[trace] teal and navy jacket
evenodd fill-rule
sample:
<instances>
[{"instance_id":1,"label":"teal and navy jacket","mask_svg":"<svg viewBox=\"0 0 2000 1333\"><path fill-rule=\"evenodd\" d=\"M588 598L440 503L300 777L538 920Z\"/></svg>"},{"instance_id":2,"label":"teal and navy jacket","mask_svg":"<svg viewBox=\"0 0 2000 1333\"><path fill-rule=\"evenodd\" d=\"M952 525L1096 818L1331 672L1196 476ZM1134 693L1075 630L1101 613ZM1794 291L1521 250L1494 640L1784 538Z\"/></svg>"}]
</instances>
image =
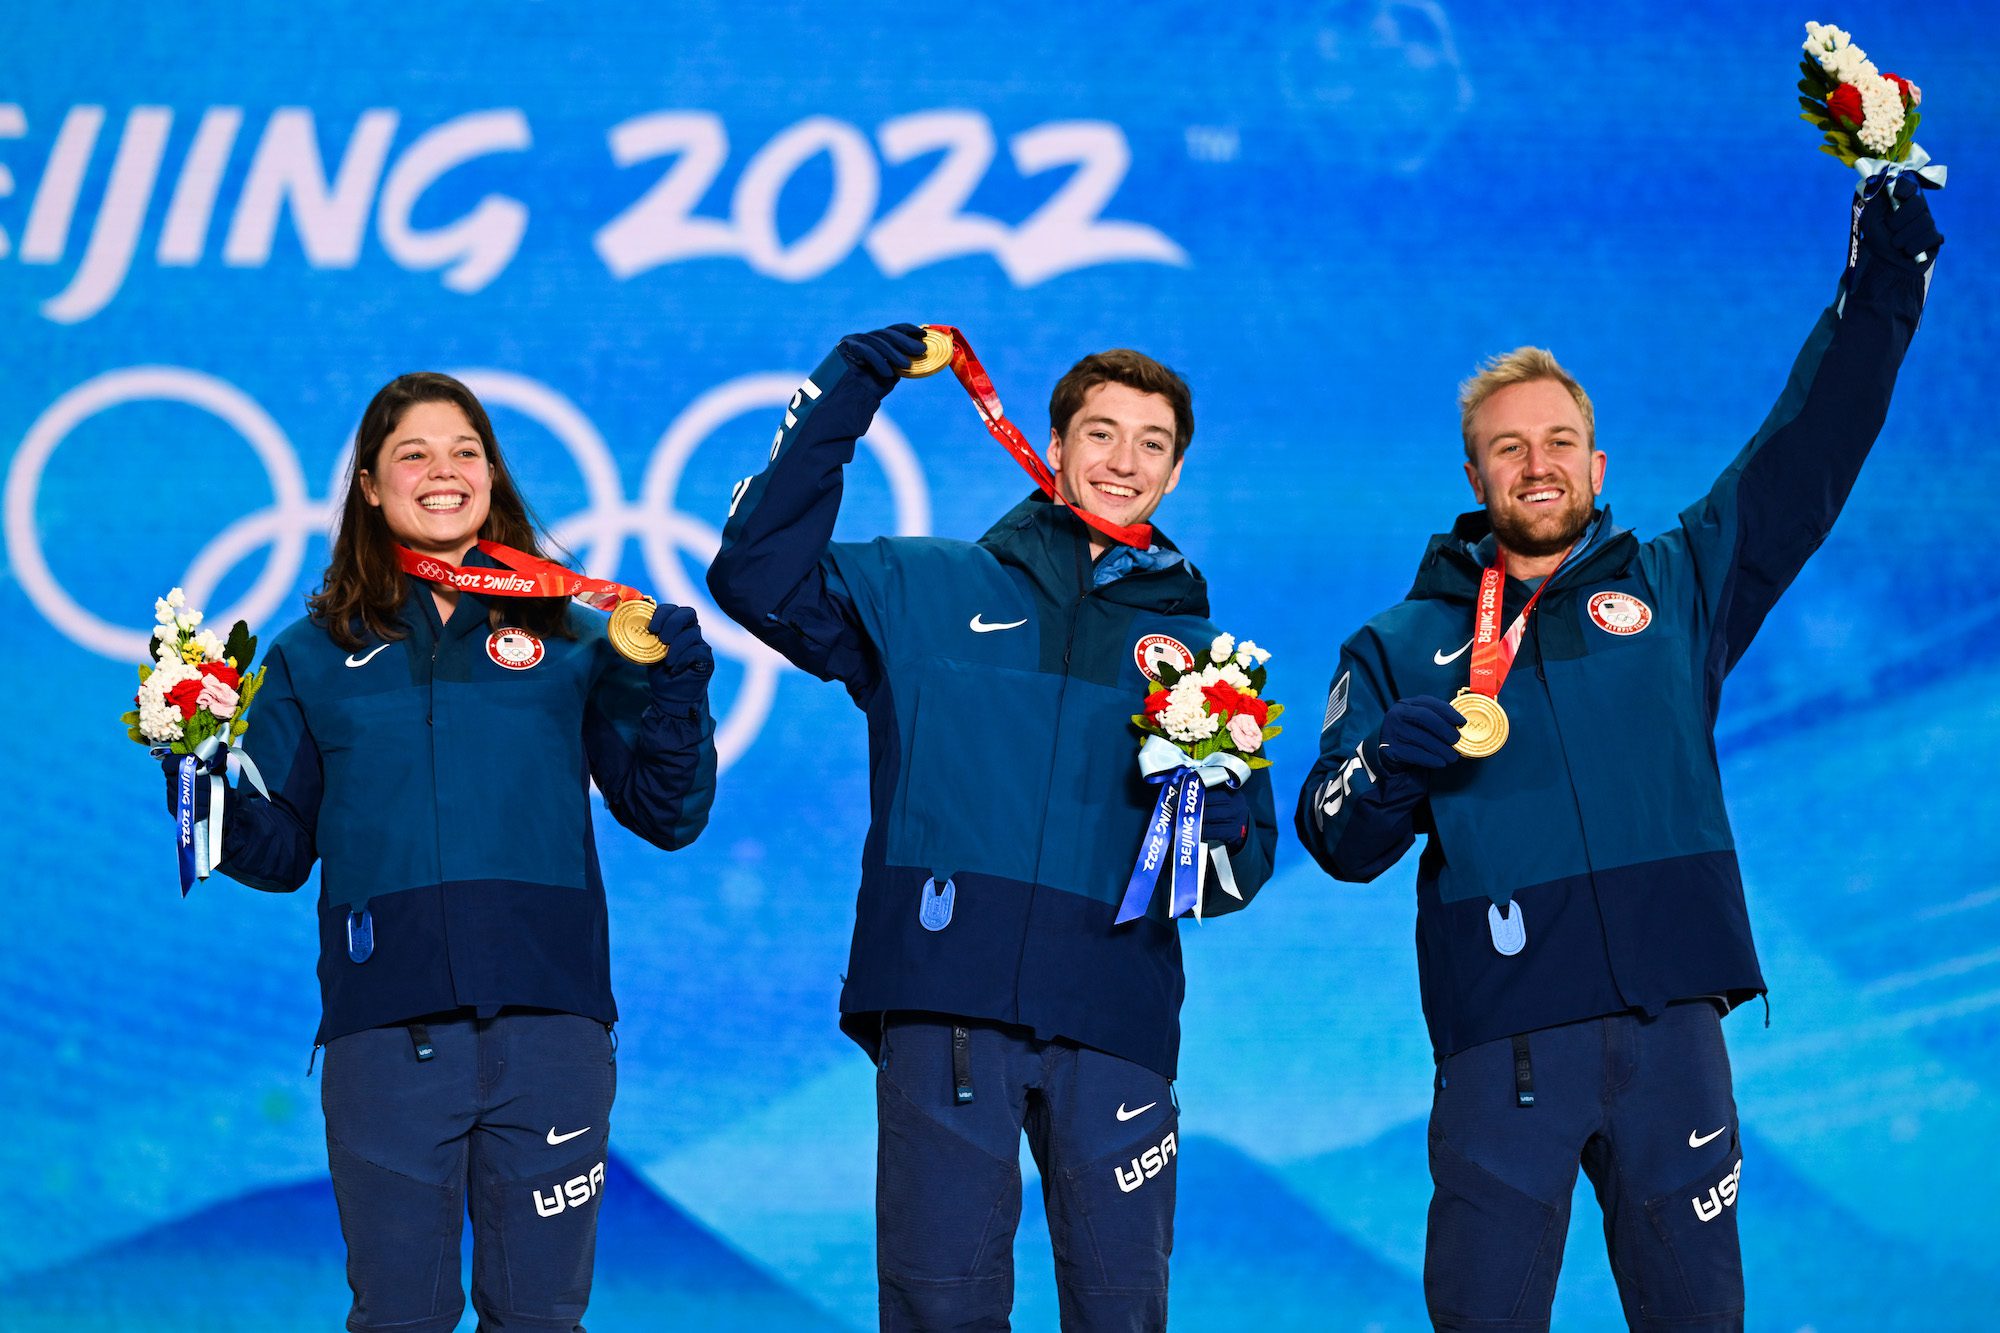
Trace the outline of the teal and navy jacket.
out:
<instances>
[{"instance_id":1,"label":"teal and navy jacket","mask_svg":"<svg viewBox=\"0 0 2000 1333\"><path fill-rule=\"evenodd\" d=\"M1884 421L1898 370L1921 313L1926 274L1865 259L1843 296L1818 319L1763 427L1673 530L1644 543L1602 513L1538 602L1499 695L1511 736L1495 756L1457 761L1425 779L1409 771L1383 771L1377 750L1384 712L1395 700L1424 694L1449 699L1466 684L1480 574L1495 552L1484 512L1463 515L1451 532L1432 537L1406 600L1371 620L1343 644L1325 715L1319 757L1300 793L1294 826L1309 851L1336 879L1370 881L1398 861L1420 835L1417 942L1424 1011L1438 1058L1486 1041L1585 1018L1713 995L1731 1006L1764 992L1712 738L1725 680L1774 604L1830 530ZM1499 624L1511 625L1533 590L1508 577ZM1518 952L1502 954L1495 939L1511 944L1509 925L1526 933Z\"/></svg>"},{"instance_id":2,"label":"teal and navy jacket","mask_svg":"<svg viewBox=\"0 0 2000 1333\"><path fill-rule=\"evenodd\" d=\"M1157 900L1148 917L1112 924L1158 792L1140 777L1132 718L1152 684L1140 667L1148 635L1201 653L1215 637L1201 574L1162 538L1149 553L1115 546L1093 563L1084 525L1037 495L1015 507L977 542L911 537L831 543L843 474L887 387L833 354L795 396L766 471L742 484L707 581L720 607L808 673L844 684L868 719L871 808L851 955L840 1003L843 1028L873 1054L883 1012L916 1010L1013 1024L1108 1052L1174 1077L1184 983L1178 932ZM1232 866L1246 900L1268 879L1277 829L1266 769L1245 784L1254 820ZM1208 913L1237 908L1210 880Z\"/></svg>"},{"instance_id":3,"label":"teal and navy jacket","mask_svg":"<svg viewBox=\"0 0 2000 1333\"><path fill-rule=\"evenodd\" d=\"M650 701L646 671L609 647L603 616L572 605L566 610L576 639L538 639L540 657L524 669L505 666L488 613L503 602L463 592L449 622L441 623L429 585L409 578L401 640L369 642L351 654L308 618L281 631L264 657L268 672L251 711L244 745L271 789L268 803L241 789L227 812L222 872L256 889L296 891L320 863L321 1042L364 1029L469 1007L489 1016L503 1006L533 1007L616 1021L609 979L606 905L594 840L590 788L593 778L617 820L656 846L672 850L691 843L706 823L717 769L705 696L668 709ZM373 951L358 963L349 954L349 919L366 911ZM517 660L533 656L518 638L506 645ZM493 564L476 550L466 563Z\"/></svg>"}]
</instances>

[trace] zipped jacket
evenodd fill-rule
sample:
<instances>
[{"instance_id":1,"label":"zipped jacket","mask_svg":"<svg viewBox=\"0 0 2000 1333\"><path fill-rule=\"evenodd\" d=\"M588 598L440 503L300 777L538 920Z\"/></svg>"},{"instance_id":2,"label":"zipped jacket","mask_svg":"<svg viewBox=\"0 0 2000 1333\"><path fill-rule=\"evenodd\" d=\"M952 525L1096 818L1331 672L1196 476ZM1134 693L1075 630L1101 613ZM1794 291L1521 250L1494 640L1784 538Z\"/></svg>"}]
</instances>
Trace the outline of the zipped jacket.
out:
<instances>
[{"instance_id":1,"label":"zipped jacket","mask_svg":"<svg viewBox=\"0 0 2000 1333\"><path fill-rule=\"evenodd\" d=\"M281 631L264 656L268 674L251 711L244 746L271 788L268 802L241 788L227 811L221 871L256 889L293 892L320 866L321 1042L355 1031L467 1007L489 1016L505 1005L544 1008L611 1022L617 1017L609 980L606 903L594 840L590 787L593 778L615 818L647 841L670 850L690 844L706 824L717 768L704 690L691 685L686 706L651 703L646 671L609 647L603 615L566 608L576 639L538 639L489 625L493 601L463 592L449 621L441 623L429 585L409 578L400 641L370 640L351 654L308 618ZM466 564L493 564L475 550Z\"/></svg>"},{"instance_id":2,"label":"zipped jacket","mask_svg":"<svg viewBox=\"0 0 2000 1333\"><path fill-rule=\"evenodd\" d=\"M1424 1010L1438 1057L1493 1039L1616 1011L1655 1011L1675 1000L1715 995L1731 1006L1764 992L1712 737L1725 681L1774 604L1830 530L1884 421L1898 370L1923 308L1926 273L1865 255L1848 288L1814 325L1780 398L1756 435L1672 530L1644 543L1600 513L1586 541L1551 576L1498 696L1511 728L1500 752L1421 775L1380 765L1378 732L1390 703L1418 695L1450 698L1467 684L1475 598L1495 546L1483 511L1430 540L1407 599L1371 620L1343 644L1325 713L1319 758L1300 792L1294 827L1311 854L1336 879L1367 882L1397 862L1419 837L1417 944ZM1511 626L1532 590L1509 576L1498 623Z\"/></svg>"},{"instance_id":3,"label":"zipped jacket","mask_svg":"<svg viewBox=\"0 0 2000 1333\"><path fill-rule=\"evenodd\" d=\"M1150 553L1115 547L1094 563L1083 524L1038 494L1016 506L977 542L911 537L832 543L844 469L887 389L834 353L795 394L766 471L741 484L708 583L720 607L806 672L844 685L868 718L870 809L850 961L840 1002L843 1028L874 1055L883 1012L911 1010L1006 1022L1105 1051L1174 1077L1184 983L1178 931L1158 900L1144 919L1112 924L1158 793L1138 772L1139 737L1130 722L1152 684L1142 669L1147 653L1204 652L1215 636L1203 578L1163 537ZM1269 877L1276 826L1266 769L1246 783L1254 823L1231 862L1246 901ZM1205 903L1213 915L1240 907L1210 880Z\"/></svg>"}]
</instances>

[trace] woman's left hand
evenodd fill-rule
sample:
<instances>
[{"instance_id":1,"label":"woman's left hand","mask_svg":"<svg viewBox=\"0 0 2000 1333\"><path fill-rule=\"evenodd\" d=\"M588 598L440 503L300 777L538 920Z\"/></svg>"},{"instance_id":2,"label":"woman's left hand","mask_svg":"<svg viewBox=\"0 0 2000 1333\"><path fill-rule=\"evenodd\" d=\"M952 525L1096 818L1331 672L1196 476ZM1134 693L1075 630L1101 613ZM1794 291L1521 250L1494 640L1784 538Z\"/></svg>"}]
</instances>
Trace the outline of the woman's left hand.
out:
<instances>
[{"instance_id":1,"label":"woman's left hand","mask_svg":"<svg viewBox=\"0 0 2000 1333\"><path fill-rule=\"evenodd\" d=\"M685 704L704 695L714 664L713 652L702 637L695 611L691 608L663 603L656 608L647 627L667 648L667 657L647 668L649 685L655 700L664 704Z\"/></svg>"}]
</instances>

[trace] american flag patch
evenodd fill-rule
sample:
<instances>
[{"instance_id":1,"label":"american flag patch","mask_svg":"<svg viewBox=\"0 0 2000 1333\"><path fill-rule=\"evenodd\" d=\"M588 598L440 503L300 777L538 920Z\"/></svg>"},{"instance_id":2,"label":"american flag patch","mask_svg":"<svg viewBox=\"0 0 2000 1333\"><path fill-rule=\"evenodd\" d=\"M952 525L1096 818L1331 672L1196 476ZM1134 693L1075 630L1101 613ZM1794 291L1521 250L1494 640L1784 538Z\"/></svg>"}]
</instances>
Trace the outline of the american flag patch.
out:
<instances>
[{"instance_id":1,"label":"american flag patch","mask_svg":"<svg viewBox=\"0 0 2000 1333\"><path fill-rule=\"evenodd\" d=\"M1323 733L1331 728L1347 711L1349 694L1350 672L1343 672L1330 691L1322 728Z\"/></svg>"}]
</instances>

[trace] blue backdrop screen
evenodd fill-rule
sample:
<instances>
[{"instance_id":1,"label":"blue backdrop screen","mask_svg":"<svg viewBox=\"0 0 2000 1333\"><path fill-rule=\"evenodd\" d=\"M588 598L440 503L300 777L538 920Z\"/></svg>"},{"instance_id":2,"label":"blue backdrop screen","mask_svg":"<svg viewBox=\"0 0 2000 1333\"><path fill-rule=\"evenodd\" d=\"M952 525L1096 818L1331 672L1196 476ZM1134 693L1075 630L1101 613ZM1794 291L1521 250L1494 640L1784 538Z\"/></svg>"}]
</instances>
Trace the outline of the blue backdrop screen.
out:
<instances>
[{"instance_id":1,"label":"blue backdrop screen","mask_svg":"<svg viewBox=\"0 0 2000 1333\"><path fill-rule=\"evenodd\" d=\"M481 393L541 518L586 568L698 606L720 659L715 696L726 771L705 837L669 857L600 822L624 1045L592 1328L872 1327L872 1071L833 1026L864 827L864 728L844 694L785 667L709 607L701 581L736 480L761 465L784 398L841 334L907 318L966 328L1017 422L1040 439L1043 394L1087 350L1135 344L1191 379L1200 429L1180 487L1157 517L1210 576L1219 619L1273 650L1272 693L1316 718L1340 639L1405 590L1426 536L1466 507L1453 388L1486 354L1547 344L1592 391L1618 517L1649 536L1702 491L1757 426L1840 271L1852 179L1793 115L1802 20L1829 18L1925 90L1923 144L1954 173L1934 205L1949 242L1887 426L1842 520L1731 679L1718 735L1771 1002L1727 1023L1747 1144L1741 1210L1753 1328L1984 1329L2000 1296L1993 1132L2000 1119L2000 886L1990 849L2000 613L1979 541L2000 475L1990 443L1995 198L1984 6L1854 3L1818 16L1699 0L1639 15L1620 7L1337 0L1258 13L1184 4L840 11L824 6L445 4L231 12L194 4L23 6L0 26L0 426L6 549L0 612L12 659L40 683L14 714L7 964L0 972L1 1324L13 1329L331 1327L346 1305L310 1048L317 1017L311 895L264 896L216 879L180 901L156 771L119 730L157 595L178 583L214 618L279 629L319 578L344 450L369 395L402 370L449 369ZM1184 932L1189 980L1174 1305L1178 1328L1420 1328L1430 1066L1414 970L1412 865L1366 887L1333 884L1290 841L1254 911ZM980 533L1025 487L945 376L897 389L853 468L841 535ZM1557 1326L1615 1324L1617 1305L1587 1193L1579 1197ZM1046 1235L1032 1192L1020 1239L1019 1326L1055 1325ZM1315 752L1303 720L1272 747L1287 808Z\"/></svg>"}]
</instances>

